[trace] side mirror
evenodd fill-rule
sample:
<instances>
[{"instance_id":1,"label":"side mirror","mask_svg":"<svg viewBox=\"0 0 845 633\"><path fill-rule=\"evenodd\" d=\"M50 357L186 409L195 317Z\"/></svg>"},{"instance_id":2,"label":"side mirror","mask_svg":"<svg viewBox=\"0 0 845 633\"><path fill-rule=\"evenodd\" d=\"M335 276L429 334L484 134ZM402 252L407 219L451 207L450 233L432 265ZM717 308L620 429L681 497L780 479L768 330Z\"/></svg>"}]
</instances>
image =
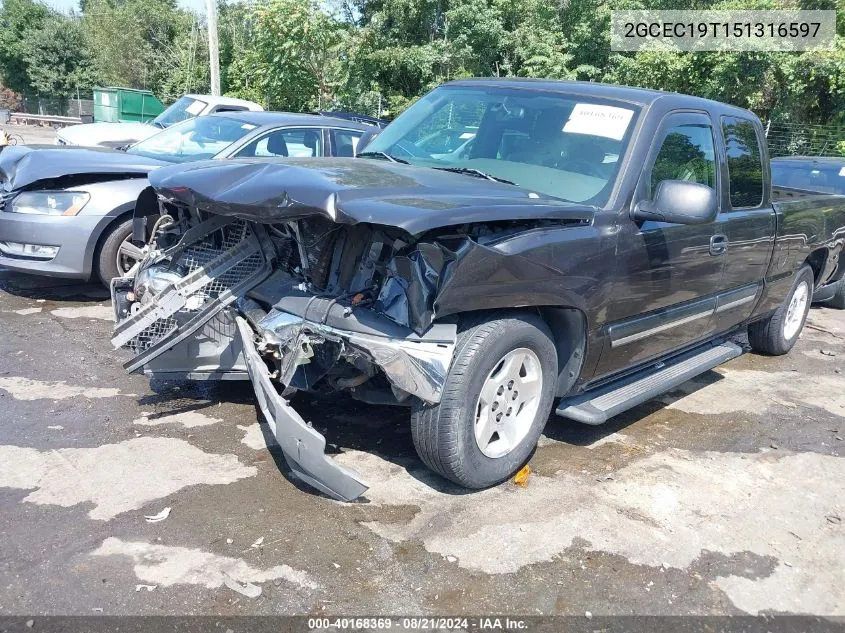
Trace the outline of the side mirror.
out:
<instances>
[{"instance_id":1,"label":"side mirror","mask_svg":"<svg viewBox=\"0 0 845 633\"><path fill-rule=\"evenodd\" d=\"M653 200L638 202L631 214L633 220L651 220L681 224L702 224L714 221L718 212L717 195L715 190L709 186L693 182L673 180L665 180L658 184Z\"/></svg>"}]
</instances>

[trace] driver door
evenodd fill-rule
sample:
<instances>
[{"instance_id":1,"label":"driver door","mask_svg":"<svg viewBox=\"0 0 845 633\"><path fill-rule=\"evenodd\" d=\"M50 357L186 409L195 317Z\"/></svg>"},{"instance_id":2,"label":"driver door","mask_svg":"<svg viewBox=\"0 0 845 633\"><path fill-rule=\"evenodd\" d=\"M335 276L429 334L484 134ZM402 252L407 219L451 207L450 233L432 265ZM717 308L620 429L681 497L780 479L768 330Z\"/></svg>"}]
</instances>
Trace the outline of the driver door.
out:
<instances>
[{"instance_id":1,"label":"driver door","mask_svg":"<svg viewBox=\"0 0 845 633\"><path fill-rule=\"evenodd\" d=\"M627 208L620 219L616 270L613 286L613 303L609 305L607 324L604 328L605 346L594 376L598 378L626 369L690 345L711 335L715 327L712 316L723 273L725 258L718 246L722 232L720 218L708 224L686 225L655 221L636 221L629 218ZM707 185L719 191L720 174L716 140L711 119L703 113L684 112L670 114L665 118L653 145L636 190L634 201L651 200L658 184L664 180L685 180Z\"/></svg>"}]
</instances>

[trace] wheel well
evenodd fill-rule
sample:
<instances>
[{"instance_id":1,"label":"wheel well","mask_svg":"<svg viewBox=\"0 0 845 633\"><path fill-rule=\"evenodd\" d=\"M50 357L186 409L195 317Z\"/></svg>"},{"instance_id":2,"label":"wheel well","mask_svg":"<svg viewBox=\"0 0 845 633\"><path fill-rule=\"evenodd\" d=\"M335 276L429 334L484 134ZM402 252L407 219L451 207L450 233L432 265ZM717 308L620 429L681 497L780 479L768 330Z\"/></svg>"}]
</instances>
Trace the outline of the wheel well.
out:
<instances>
[{"instance_id":1,"label":"wheel well","mask_svg":"<svg viewBox=\"0 0 845 633\"><path fill-rule=\"evenodd\" d=\"M102 228L96 238L95 254L99 251L104 237L116 226L132 216L134 208L130 208L111 219L109 223Z\"/></svg>"},{"instance_id":2,"label":"wheel well","mask_svg":"<svg viewBox=\"0 0 845 633\"><path fill-rule=\"evenodd\" d=\"M92 278L96 273L96 263L99 257L102 248L103 242L106 237L116 226L132 216L134 208L129 208L112 218L110 222L103 227L96 236L94 243L94 247L91 253L91 272Z\"/></svg>"},{"instance_id":3,"label":"wheel well","mask_svg":"<svg viewBox=\"0 0 845 633\"><path fill-rule=\"evenodd\" d=\"M805 261L811 268L813 272L816 286L820 283L822 274L823 274L828 257L828 248L822 248L814 251L809 255Z\"/></svg>"},{"instance_id":4,"label":"wheel well","mask_svg":"<svg viewBox=\"0 0 845 633\"><path fill-rule=\"evenodd\" d=\"M575 308L552 306L539 306L534 308L497 309L464 313L460 315L461 324L475 323L486 318L501 318L502 316L529 313L537 314L545 322L552 334L552 340L556 348L558 360L558 377L555 396L563 396L569 392L579 377L585 356L587 335L587 320L583 312Z\"/></svg>"}]
</instances>

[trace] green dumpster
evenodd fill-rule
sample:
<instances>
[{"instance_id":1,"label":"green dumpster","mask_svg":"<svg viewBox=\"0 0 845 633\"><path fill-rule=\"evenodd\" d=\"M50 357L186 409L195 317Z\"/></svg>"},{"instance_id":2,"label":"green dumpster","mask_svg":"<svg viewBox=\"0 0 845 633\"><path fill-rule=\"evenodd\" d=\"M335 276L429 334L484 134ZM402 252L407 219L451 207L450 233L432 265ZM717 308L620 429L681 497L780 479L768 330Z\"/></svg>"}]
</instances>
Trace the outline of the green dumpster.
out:
<instances>
[{"instance_id":1,"label":"green dumpster","mask_svg":"<svg viewBox=\"0 0 845 633\"><path fill-rule=\"evenodd\" d=\"M94 104L94 120L98 122L147 122L151 120L164 110L164 106L151 91L117 87L93 88Z\"/></svg>"}]
</instances>

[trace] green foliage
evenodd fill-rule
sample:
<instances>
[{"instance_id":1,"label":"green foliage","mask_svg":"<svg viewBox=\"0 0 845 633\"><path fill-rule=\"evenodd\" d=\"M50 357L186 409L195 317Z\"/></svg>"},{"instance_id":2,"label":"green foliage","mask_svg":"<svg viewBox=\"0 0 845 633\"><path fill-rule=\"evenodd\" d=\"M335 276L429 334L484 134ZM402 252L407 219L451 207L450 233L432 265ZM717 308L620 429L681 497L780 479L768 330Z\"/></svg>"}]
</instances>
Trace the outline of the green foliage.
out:
<instances>
[{"instance_id":1,"label":"green foliage","mask_svg":"<svg viewBox=\"0 0 845 633\"><path fill-rule=\"evenodd\" d=\"M20 43L31 89L40 94L49 95L55 98L67 98L73 96L80 86L84 92L96 82L93 65L87 51L82 30L78 21L49 16L38 29L28 31Z\"/></svg>"},{"instance_id":2,"label":"green foliage","mask_svg":"<svg viewBox=\"0 0 845 633\"><path fill-rule=\"evenodd\" d=\"M86 0L82 20L83 29L99 75L103 84L152 89L163 101L171 101L187 91L202 92L208 90L208 65L207 40L193 13L177 8L175 0Z\"/></svg>"},{"instance_id":3,"label":"green foliage","mask_svg":"<svg viewBox=\"0 0 845 633\"><path fill-rule=\"evenodd\" d=\"M250 38L239 47L227 74L229 93L266 104L273 109L304 110L327 106L341 82L341 44L345 42L345 27L321 10L318 4L311 0L269 0L251 7L248 14Z\"/></svg>"},{"instance_id":4,"label":"green foliage","mask_svg":"<svg viewBox=\"0 0 845 633\"><path fill-rule=\"evenodd\" d=\"M452 79L473 76L512 76L610 82L695 94L750 108L762 116L789 122L845 124L845 4L845 0L234 0L218 0L222 90L276 109L301 110L342 108L393 117L435 85ZM175 0L82 0L81 15L62 15L33 0L0 0L0 78L5 86L22 93L41 91L58 96L99 83L151 89L166 102L188 91L208 91L207 33L203 17L179 8ZM635 9L758 9L781 8L837 9L840 40L835 51L794 53L680 53L661 51L622 53L610 51L610 22L612 10Z\"/></svg>"},{"instance_id":5,"label":"green foliage","mask_svg":"<svg viewBox=\"0 0 845 633\"><path fill-rule=\"evenodd\" d=\"M19 93L29 92L32 88L29 65L26 59L27 51L26 41L34 34L43 28L51 13L47 7L32 0L4 0L0 12L0 75L5 86Z\"/></svg>"}]
</instances>

